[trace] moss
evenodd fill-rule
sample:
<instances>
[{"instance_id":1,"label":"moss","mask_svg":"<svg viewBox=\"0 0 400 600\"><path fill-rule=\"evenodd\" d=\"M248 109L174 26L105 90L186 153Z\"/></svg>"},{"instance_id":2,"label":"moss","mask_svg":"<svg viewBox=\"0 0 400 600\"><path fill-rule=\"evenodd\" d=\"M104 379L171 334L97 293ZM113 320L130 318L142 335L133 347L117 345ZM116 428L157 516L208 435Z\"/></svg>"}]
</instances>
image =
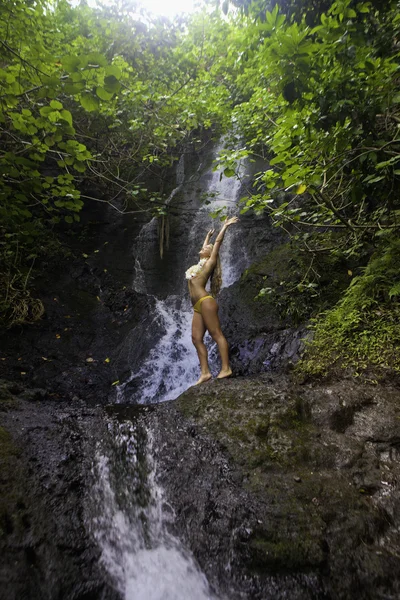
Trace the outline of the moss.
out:
<instances>
[{"instance_id":1,"label":"moss","mask_svg":"<svg viewBox=\"0 0 400 600\"><path fill-rule=\"evenodd\" d=\"M296 324L304 321L321 311L334 305L350 282L348 272L353 265L341 258L331 255L323 254L313 255L301 252L294 242L280 245L260 261L252 265L245 273L242 279L243 294L250 301L256 300L258 310L277 313L280 319Z\"/></svg>"},{"instance_id":2,"label":"moss","mask_svg":"<svg viewBox=\"0 0 400 600\"><path fill-rule=\"evenodd\" d=\"M5 428L0 426L0 460L3 460L10 455L14 455L16 451L9 432Z\"/></svg>"},{"instance_id":3,"label":"moss","mask_svg":"<svg viewBox=\"0 0 400 600\"><path fill-rule=\"evenodd\" d=\"M259 534L250 540L250 567L255 571L263 571L267 568L275 571L286 571L291 572L303 569L321 563L325 560L324 554L317 540L305 530L303 538L294 540L289 537L287 540L278 539L272 540L266 539Z\"/></svg>"},{"instance_id":4,"label":"moss","mask_svg":"<svg viewBox=\"0 0 400 600\"><path fill-rule=\"evenodd\" d=\"M15 401L15 399L13 395L10 390L10 386L7 382L0 380L0 404L3 410L6 409L12 405Z\"/></svg>"},{"instance_id":5,"label":"moss","mask_svg":"<svg viewBox=\"0 0 400 600\"><path fill-rule=\"evenodd\" d=\"M230 388L225 388L223 394L218 394L218 390L215 386L209 393L199 392L194 399L192 390L184 394L177 400L177 405L186 417L191 417L209 433L221 442L237 465L243 469L252 487L261 488L265 483L262 473L278 472L282 468L289 470L296 469L305 464L316 464L316 461L324 461L325 457L315 436L315 427L310 421L309 409L299 397L282 397L279 401L267 388L262 392L241 394Z\"/></svg>"},{"instance_id":6,"label":"moss","mask_svg":"<svg viewBox=\"0 0 400 600\"><path fill-rule=\"evenodd\" d=\"M333 435L327 429L324 437L312 416L321 404L300 390L292 391L261 384L260 380L242 379L237 378L226 384L212 383L201 389L190 389L175 401L175 406L196 422L198 428L219 442L230 460L233 473L241 475L240 480L252 498L257 500L258 515L251 525L238 532L238 547L249 572L258 574L310 572L314 569L323 570L331 552L352 551L366 541L366 531L380 531L386 517L376 510L353 482L350 470L338 468L338 460L344 449L357 453L359 449Z\"/></svg>"},{"instance_id":7,"label":"moss","mask_svg":"<svg viewBox=\"0 0 400 600\"><path fill-rule=\"evenodd\" d=\"M336 369L347 369L355 376L369 374L372 368L376 377L381 377L389 371L400 373L400 355L398 351L400 340L400 241L394 240L390 245L373 256L364 273L355 279L342 298L334 308L322 314L313 322L314 335L312 341L307 343L305 355L296 368L299 373L316 376L325 375Z\"/></svg>"}]
</instances>

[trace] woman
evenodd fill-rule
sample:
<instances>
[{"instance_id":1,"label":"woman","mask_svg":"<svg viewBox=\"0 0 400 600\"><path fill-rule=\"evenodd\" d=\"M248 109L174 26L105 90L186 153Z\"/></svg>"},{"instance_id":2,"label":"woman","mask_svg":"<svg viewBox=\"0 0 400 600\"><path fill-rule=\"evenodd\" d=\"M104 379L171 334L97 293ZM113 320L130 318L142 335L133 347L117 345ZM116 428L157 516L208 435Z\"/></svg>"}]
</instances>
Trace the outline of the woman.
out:
<instances>
[{"instance_id":1,"label":"woman","mask_svg":"<svg viewBox=\"0 0 400 600\"><path fill-rule=\"evenodd\" d=\"M194 310L192 325L192 339L197 351L200 363L201 375L196 384L200 384L213 378L208 363L208 356L207 349L203 341L206 329L217 344L222 363L217 379L222 379L232 375L232 371L229 363L228 344L221 330L218 314L218 305L214 297L218 293L222 283L219 256L219 249L224 238L225 233L228 227L238 222L238 217L232 217L225 222L214 243L209 242L215 231L211 229L207 234L202 248L199 253L200 259L199 263L189 268L185 273L188 280L189 291ZM211 289L213 296L208 294L205 287L211 275L212 276Z\"/></svg>"}]
</instances>

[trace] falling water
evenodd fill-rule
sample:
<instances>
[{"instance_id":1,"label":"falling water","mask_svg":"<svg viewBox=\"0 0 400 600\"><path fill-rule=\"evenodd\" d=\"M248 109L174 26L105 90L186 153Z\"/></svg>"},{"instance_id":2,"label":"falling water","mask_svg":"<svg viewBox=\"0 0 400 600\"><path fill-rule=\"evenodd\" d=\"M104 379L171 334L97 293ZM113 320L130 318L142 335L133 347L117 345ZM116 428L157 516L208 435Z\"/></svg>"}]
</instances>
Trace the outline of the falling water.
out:
<instances>
[{"instance_id":1,"label":"falling water","mask_svg":"<svg viewBox=\"0 0 400 600\"><path fill-rule=\"evenodd\" d=\"M202 207L201 212L206 214L222 209L222 211L229 215L237 214L237 206L241 184L241 177L245 171L245 165L242 163L237 166L237 173L238 177L232 178L228 178L223 175L222 171L218 169L213 172L207 191L213 199L210 205L206 205ZM221 263L223 275L223 287L227 287L233 284L239 277L241 273L248 264L248 259L244 245L239 242L241 234L240 225L228 229L230 230L225 237L220 252ZM222 143L217 149L215 155L217 157L222 147ZM201 226L201 218L199 223L194 226Z\"/></svg>"},{"instance_id":2,"label":"falling water","mask_svg":"<svg viewBox=\"0 0 400 600\"><path fill-rule=\"evenodd\" d=\"M162 488L157 482L156 465L152 457L152 433L139 425L137 419L122 422L115 420L108 421L108 433L98 442L93 463L93 482L88 503L88 515L92 534L101 551L101 560L116 589L124 600L216 600L216 596L190 554L172 532L174 519L172 510L165 501ZM193 310L189 300L186 282L180 272L176 289L181 293L162 298L154 297L155 310L147 322L138 326L133 335L137 345L148 336L153 340L153 347L141 366L119 387L117 401L124 403L147 404L175 398L197 380L199 370L197 356L191 341L191 325ZM208 206L200 206L189 233L189 250L186 257L187 267L198 261L199 231L203 235L213 225L209 212L226 205L234 208L239 192L240 182L221 178L217 170L209 179L208 192L213 198ZM240 233L239 228L231 229L225 239L220 253L224 276L224 287L229 286L238 278L248 259L235 239ZM146 293L146 278L141 264L148 240L155 240L157 223L155 218L143 227L137 242L134 287L138 292ZM184 164L182 158L178 166L177 185L167 201L172 200L184 184ZM211 362L212 370L218 368Z\"/></svg>"},{"instance_id":3,"label":"falling water","mask_svg":"<svg viewBox=\"0 0 400 600\"><path fill-rule=\"evenodd\" d=\"M173 525L173 511L164 498L162 489L155 480L155 467L153 458L151 434L131 421L120 422L111 420L108 424L108 439L98 443L93 468L93 481L90 526L94 537L101 550L101 561L109 574L116 589L125 600L217 600L205 577L198 568L192 556L170 530Z\"/></svg>"},{"instance_id":4,"label":"falling water","mask_svg":"<svg viewBox=\"0 0 400 600\"><path fill-rule=\"evenodd\" d=\"M126 382L117 389L117 401L146 404L174 399L197 381L199 374L199 365L196 352L191 341L191 326L193 311L188 295L186 283L183 274L178 273L181 284L181 295L171 295L164 299L155 298L155 309L152 322L147 324L147 329L156 332L161 332L157 342L140 368L133 372ZM204 236L208 229L215 227L210 216L212 212L226 207L228 215L238 211L236 207L241 184L239 179L221 177L221 170L215 170L209 179L208 187L205 191L210 199L208 204L200 206L189 231L189 245L186 268L198 261L198 251L201 245L198 239L199 231ZM233 284L248 265L248 258L245 251L245 245L240 242L240 225L230 228L221 247L220 253L223 276L223 288ZM145 280L140 262L136 258L134 287L137 291L146 292ZM181 158L177 178L177 184L168 201L172 199L181 188L184 182L184 164ZM151 235L156 225L154 220L142 227L137 246ZM210 368L215 374L219 371L215 352L210 352ZM212 349L213 343L207 333L205 339L207 345ZM222 147L222 143L215 151L216 158Z\"/></svg>"}]
</instances>

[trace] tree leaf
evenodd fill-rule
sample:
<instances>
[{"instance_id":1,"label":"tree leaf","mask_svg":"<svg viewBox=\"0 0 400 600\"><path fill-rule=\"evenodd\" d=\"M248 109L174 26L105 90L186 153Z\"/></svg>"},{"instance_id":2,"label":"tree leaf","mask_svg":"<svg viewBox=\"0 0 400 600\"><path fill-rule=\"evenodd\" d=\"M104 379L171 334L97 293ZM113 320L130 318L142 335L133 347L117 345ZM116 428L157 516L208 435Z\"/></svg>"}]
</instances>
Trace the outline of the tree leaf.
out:
<instances>
[{"instance_id":1,"label":"tree leaf","mask_svg":"<svg viewBox=\"0 0 400 600\"><path fill-rule=\"evenodd\" d=\"M106 91L105 89L101 87L97 87L96 89L96 93L99 98L105 101L107 101L111 99L115 93Z\"/></svg>"},{"instance_id":2,"label":"tree leaf","mask_svg":"<svg viewBox=\"0 0 400 600\"><path fill-rule=\"evenodd\" d=\"M296 190L296 194L302 194L306 191L307 187L305 184L300 184Z\"/></svg>"},{"instance_id":3,"label":"tree leaf","mask_svg":"<svg viewBox=\"0 0 400 600\"><path fill-rule=\"evenodd\" d=\"M106 77L110 76L114 76L118 81L121 78L122 74L120 68L115 65L110 65L105 68L105 75Z\"/></svg>"},{"instance_id":4,"label":"tree leaf","mask_svg":"<svg viewBox=\"0 0 400 600\"><path fill-rule=\"evenodd\" d=\"M62 103L56 100L52 100L50 103L50 107L56 110L59 110L63 108L63 107Z\"/></svg>"},{"instance_id":5,"label":"tree leaf","mask_svg":"<svg viewBox=\"0 0 400 600\"><path fill-rule=\"evenodd\" d=\"M68 122L69 125L72 126L72 116L69 110L63 109L60 114L61 119L62 119Z\"/></svg>"},{"instance_id":6,"label":"tree leaf","mask_svg":"<svg viewBox=\"0 0 400 600\"><path fill-rule=\"evenodd\" d=\"M119 91L121 87L121 85L118 80L114 75L109 75L104 78L104 87L107 92L111 93L115 93Z\"/></svg>"},{"instance_id":7,"label":"tree leaf","mask_svg":"<svg viewBox=\"0 0 400 600\"><path fill-rule=\"evenodd\" d=\"M82 106L86 111L91 112L95 111L99 108L99 104L97 98L92 95L88 93L87 94L83 94L80 98L80 102Z\"/></svg>"},{"instance_id":8,"label":"tree leaf","mask_svg":"<svg viewBox=\"0 0 400 600\"><path fill-rule=\"evenodd\" d=\"M97 52L93 52L83 57L81 57L81 60L82 66L103 66L103 67L107 66L108 61L106 57L102 54Z\"/></svg>"},{"instance_id":9,"label":"tree leaf","mask_svg":"<svg viewBox=\"0 0 400 600\"><path fill-rule=\"evenodd\" d=\"M74 55L70 55L62 58L61 61L62 64L64 69L65 70L69 72L77 71L80 65L80 58Z\"/></svg>"}]
</instances>

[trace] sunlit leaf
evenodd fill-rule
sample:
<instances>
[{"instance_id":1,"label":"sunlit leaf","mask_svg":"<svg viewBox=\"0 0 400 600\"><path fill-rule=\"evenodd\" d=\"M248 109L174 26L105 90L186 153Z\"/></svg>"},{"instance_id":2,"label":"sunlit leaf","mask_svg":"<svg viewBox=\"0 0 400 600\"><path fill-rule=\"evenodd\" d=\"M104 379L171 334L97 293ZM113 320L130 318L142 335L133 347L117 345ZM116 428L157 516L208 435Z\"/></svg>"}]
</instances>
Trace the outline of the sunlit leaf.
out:
<instances>
[{"instance_id":1,"label":"sunlit leaf","mask_svg":"<svg viewBox=\"0 0 400 600\"><path fill-rule=\"evenodd\" d=\"M90 112L94 111L98 109L99 105L97 98L90 94L87 93L82 95L80 98L80 102L83 108L89 112Z\"/></svg>"}]
</instances>

